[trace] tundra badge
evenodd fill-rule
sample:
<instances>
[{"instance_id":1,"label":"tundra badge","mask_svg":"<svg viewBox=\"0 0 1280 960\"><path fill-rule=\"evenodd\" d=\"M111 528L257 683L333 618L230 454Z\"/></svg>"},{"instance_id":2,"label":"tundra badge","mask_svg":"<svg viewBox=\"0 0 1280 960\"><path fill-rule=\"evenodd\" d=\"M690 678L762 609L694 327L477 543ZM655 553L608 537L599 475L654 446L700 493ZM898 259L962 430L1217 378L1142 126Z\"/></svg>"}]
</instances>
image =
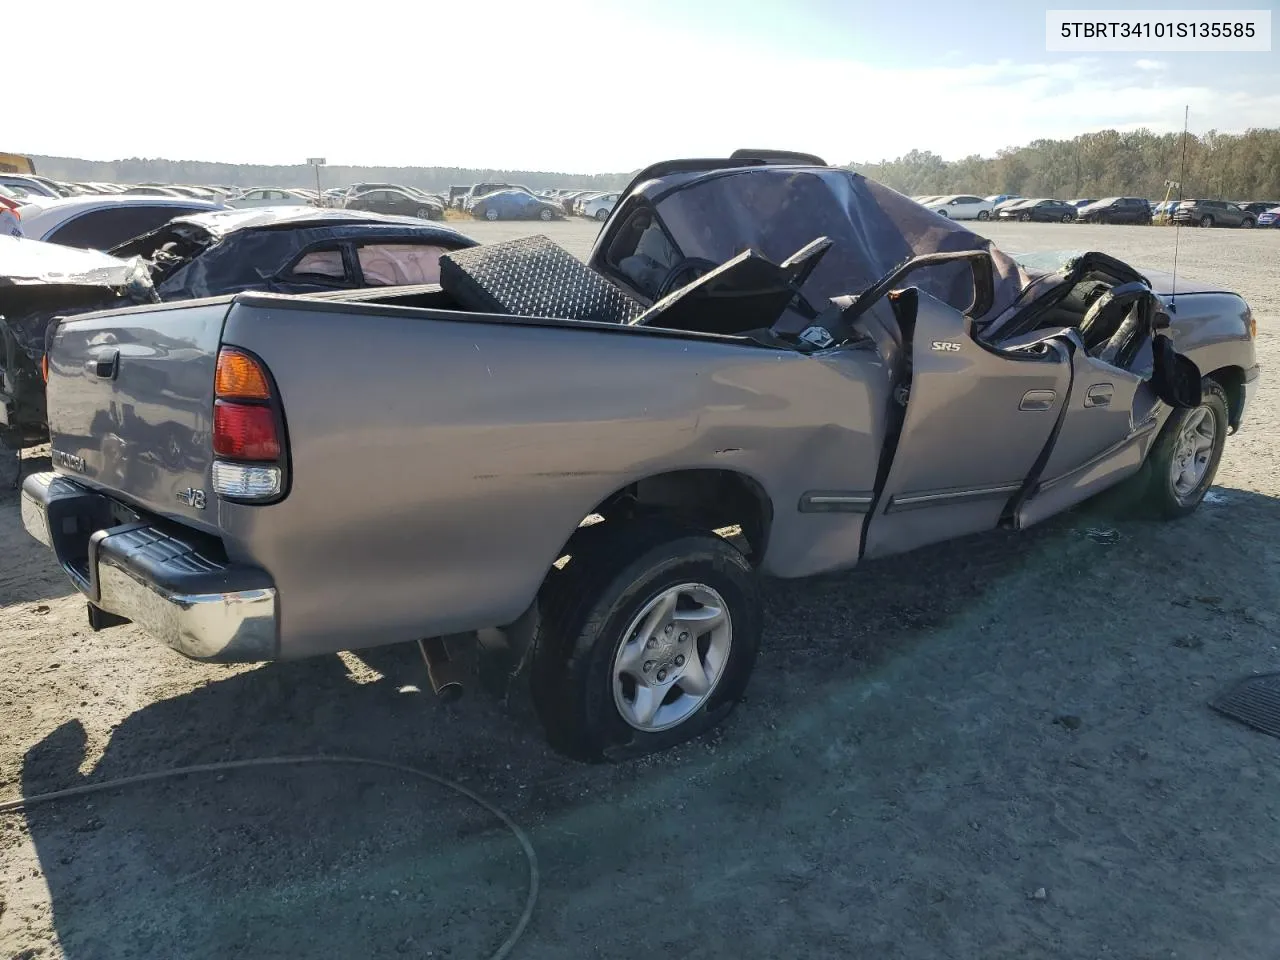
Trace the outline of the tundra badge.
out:
<instances>
[{"instance_id":1,"label":"tundra badge","mask_svg":"<svg viewBox=\"0 0 1280 960\"><path fill-rule=\"evenodd\" d=\"M196 509L201 510L206 509L206 495L203 490L195 489L190 487L177 493L177 499Z\"/></svg>"},{"instance_id":2,"label":"tundra badge","mask_svg":"<svg viewBox=\"0 0 1280 960\"><path fill-rule=\"evenodd\" d=\"M960 351L961 347L960 343L949 341L933 341L930 348L935 351L952 352L956 352Z\"/></svg>"},{"instance_id":3,"label":"tundra badge","mask_svg":"<svg viewBox=\"0 0 1280 960\"><path fill-rule=\"evenodd\" d=\"M85 471L85 461L81 457L55 449L51 449L51 458L52 462L74 471L82 473Z\"/></svg>"}]
</instances>

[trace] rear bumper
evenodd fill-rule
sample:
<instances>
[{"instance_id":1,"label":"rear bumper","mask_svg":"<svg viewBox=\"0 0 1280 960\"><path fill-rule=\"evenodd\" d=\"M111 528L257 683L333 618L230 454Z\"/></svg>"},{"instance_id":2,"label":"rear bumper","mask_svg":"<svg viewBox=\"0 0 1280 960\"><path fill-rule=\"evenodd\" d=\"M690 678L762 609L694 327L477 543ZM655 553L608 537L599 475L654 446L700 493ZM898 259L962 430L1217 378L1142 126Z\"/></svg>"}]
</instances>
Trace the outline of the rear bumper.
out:
<instances>
[{"instance_id":1,"label":"rear bumper","mask_svg":"<svg viewBox=\"0 0 1280 960\"><path fill-rule=\"evenodd\" d=\"M114 501L62 475L46 471L25 478L21 501L22 523L30 534L54 552L61 567L94 608L133 622L188 658L214 662L251 662L278 658L278 609L276 588L264 570L228 561L213 544L200 535L149 522Z\"/></svg>"}]
</instances>

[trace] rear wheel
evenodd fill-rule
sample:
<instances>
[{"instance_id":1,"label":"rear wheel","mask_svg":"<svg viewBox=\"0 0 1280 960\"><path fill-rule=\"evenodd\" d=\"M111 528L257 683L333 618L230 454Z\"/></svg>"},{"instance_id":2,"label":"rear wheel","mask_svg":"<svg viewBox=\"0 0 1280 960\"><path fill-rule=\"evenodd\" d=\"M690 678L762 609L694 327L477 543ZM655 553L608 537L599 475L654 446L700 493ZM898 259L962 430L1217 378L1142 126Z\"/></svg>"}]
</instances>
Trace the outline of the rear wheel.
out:
<instances>
[{"instance_id":1,"label":"rear wheel","mask_svg":"<svg viewBox=\"0 0 1280 960\"><path fill-rule=\"evenodd\" d=\"M544 222L550 222L553 218L553 214L551 210L544 208L539 211L539 219Z\"/></svg>"},{"instance_id":2,"label":"rear wheel","mask_svg":"<svg viewBox=\"0 0 1280 960\"><path fill-rule=\"evenodd\" d=\"M1212 484L1221 460L1229 425L1226 395L1218 382L1206 378L1202 385L1202 402L1198 407L1176 409L1169 418L1153 446L1144 469L1146 476L1145 503L1156 515L1171 519L1187 515L1197 508Z\"/></svg>"},{"instance_id":3,"label":"rear wheel","mask_svg":"<svg viewBox=\"0 0 1280 960\"><path fill-rule=\"evenodd\" d=\"M702 734L725 719L741 699L756 658L761 630L761 604L752 568L741 552L719 536L659 521L640 524L604 522L581 533L564 570L553 570L539 598L539 625L534 644L531 674L533 702L554 749L585 761L619 760L661 750Z\"/></svg>"},{"instance_id":4,"label":"rear wheel","mask_svg":"<svg viewBox=\"0 0 1280 960\"><path fill-rule=\"evenodd\" d=\"M949 214L944 210L939 210L934 212L938 213L937 214L945 218L949 218Z\"/></svg>"},{"instance_id":5,"label":"rear wheel","mask_svg":"<svg viewBox=\"0 0 1280 960\"><path fill-rule=\"evenodd\" d=\"M1250 218L1245 218L1242 222L1241 226L1244 228L1253 228L1255 225L1255 221Z\"/></svg>"},{"instance_id":6,"label":"rear wheel","mask_svg":"<svg viewBox=\"0 0 1280 960\"><path fill-rule=\"evenodd\" d=\"M1072 222L1076 219L1074 215L1069 213L1062 214L1060 219L1062 223L1067 223Z\"/></svg>"},{"instance_id":7,"label":"rear wheel","mask_svg":"<svg viewBox=\"0 0 1280 960\"><path fill-rule=\"evenodd\" d=\"M484 215L485 219L489 221L495 221L499 219L499 213L497 209L490 207L485 210Z\"/></svg>"},{"instance_id":8,"label":"rear wheel","mask_svg":"<svg viewBox=\"0 0 1280 960\"><path fill-rule=\"evenodd\" d=\"M1031 221L1031 215L1028 213L1023 213L1018 216L1019 221L1026 222Z\"/></svg>"},{"instance_id":9,"label":"rear wheel","mask_svg":"<svg viewBox=\"0 0 1280 960\"><path fill-rule=\"evenodd\" d=\"M603 208L596 210L595 219L602 222L608 219L609 214L609 210Z\"/></svg>"},{"instance_id":10,"label":"rear wheel","mask_svg":"<svg viewBox=\"0 0 1280 960\"><path fill-rule=\"evenodd\" d=\"M990 217L990 212L985 210L980 210L977 215L977 219L981 221L987 221Z\"/></svg>"},{"instance_id":11,"label":"rear wheel","mask_svg":"<svg viewBox=\"0 0 1280 960\"><path fill-rule=\"evenodd\" d=\"M431 210L427 207L420 207L416 212L416 216L420 219L431 219Z\"/></svg>"}]
</instances>

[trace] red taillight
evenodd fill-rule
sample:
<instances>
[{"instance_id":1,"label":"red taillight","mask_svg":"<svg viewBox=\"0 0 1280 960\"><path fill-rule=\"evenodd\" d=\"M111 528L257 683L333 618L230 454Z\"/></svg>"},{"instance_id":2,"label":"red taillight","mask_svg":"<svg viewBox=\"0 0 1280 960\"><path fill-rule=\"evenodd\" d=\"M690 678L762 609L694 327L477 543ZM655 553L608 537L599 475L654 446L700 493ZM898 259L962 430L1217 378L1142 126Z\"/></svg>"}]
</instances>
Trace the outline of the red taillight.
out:
<instances>
[{"instance_id":1,"label":"red taillight","mask_svg":"<svg viewBox=\"0 0 1280 960\"><path fill-rule=\"evenodd\" d=\"M217 456L241 460L264 461L277 461L281 453L281 446L277 432L275 415L269 406L244 404L221 400L216 400L214 411L213 448Z\"/></svg>"},{"instance_id":2,"label":"red taillight","mask_svg":"<svg viewBox=\"0 0 1280 960\"><path fill-rule=\"evenodd\" d=\"M241 503L272 503L284 494L287 486L282 413L273 382L261 360L242 350L225 347L220 350L216 361L212 440L214 459L211 472L214 491L221 499Z\"/></svg>"}]
</instances>

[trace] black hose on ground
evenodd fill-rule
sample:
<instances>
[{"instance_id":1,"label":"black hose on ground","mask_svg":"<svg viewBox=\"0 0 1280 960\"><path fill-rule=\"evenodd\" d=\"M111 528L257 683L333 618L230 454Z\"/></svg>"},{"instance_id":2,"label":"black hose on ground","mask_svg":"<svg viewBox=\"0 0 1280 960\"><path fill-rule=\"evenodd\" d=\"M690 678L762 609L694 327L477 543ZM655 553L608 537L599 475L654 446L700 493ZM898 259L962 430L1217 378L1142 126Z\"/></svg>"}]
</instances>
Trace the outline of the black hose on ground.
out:
<instances>
[{"instance_id":1,"label":"black hose on ground","mask_svg":"<svg viewBox=\"0 0 1280 960\"><path fill-rule=\"evenodd\" d=\"M525 856L528 866L528 890L524 908L511 932L488 960L499 960L508 957L530 922L538 894L539 872L536 855L528 836L505 812L468 788L448 779L408 765L376 759L344 756L301 755L247 759L192 765L98 782L16 799L0 803L0 814L15 812L46 802L108 791L131 785L203 773L217 773L246 768L312 764L357 765L376 767L424 779L462 795L494 816L515 836Z\"/></svg>"}]
</instances>

